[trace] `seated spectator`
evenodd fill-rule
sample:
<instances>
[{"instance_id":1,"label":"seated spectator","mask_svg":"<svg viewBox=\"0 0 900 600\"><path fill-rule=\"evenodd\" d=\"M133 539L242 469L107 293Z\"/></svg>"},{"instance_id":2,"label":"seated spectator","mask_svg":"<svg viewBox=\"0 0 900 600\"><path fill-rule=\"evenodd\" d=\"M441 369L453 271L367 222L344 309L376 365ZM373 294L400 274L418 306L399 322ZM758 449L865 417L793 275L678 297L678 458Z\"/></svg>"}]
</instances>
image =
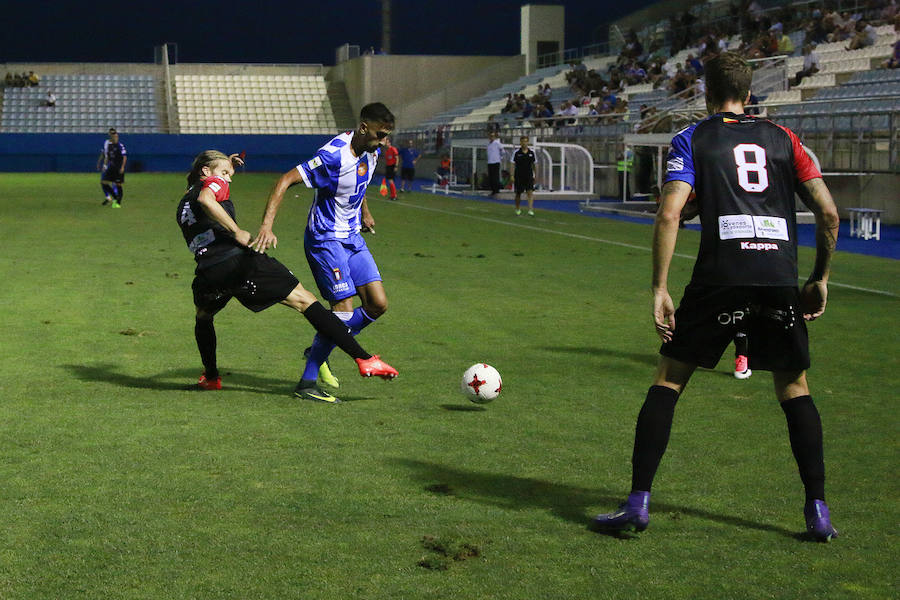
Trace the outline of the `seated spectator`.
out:
<instances>
[{"instance_id":1,"label":"seated spectator","mask_svg":"<svg viewBox=\"0 0 900 600\"><path fill-rule=\"evenodd\" d=\"M55 108L57 102L57 98L52 91L48 91L47 95L44 102L44 106L52 108Z\"/></svg>"},{"instance_id":2,"label":"seated spectator","mask_svg":"<svg viewBox=\"0 0 900 600\"><path fill-rule=\"evenodd\" d=\"M777 53L783 55L792 55L795 49L792 41L788 35L782 32L775 34L778 38Z\"/></svg>"},{"instance_id":3,"label":"seated spectator","mask_svg":"<svg viewBox=\"0 0 900 600\"><path fill-rule=\"evenodd\" d=\"M800 84L803 78L816 73L820 70L819 56L814 50L816 44L808 44L804 46L803 51L804 61L802 70L797 72L795 75L793 85L796 86Z\"/></svg>"},{"instance_id":4,"label":"seated spectator","mask_svg":"<svg viewBox=\"0 0 900 600\"><path fill-rule=\"evenodd\" d=\"M35 87L39 86L40 77L33 71L30 71L28 77L29 85Z\"/></svg>"},{"instance_id":5,"label":"seated spectator","mask_svg":"<svg viewBox=\"0 0 900 600\"><path fill-rule=\"evenodd\" d=\"M7 72L5 78L5 87L13 87L15 79L11 72Z\"/></svg>"},{"instance_id":6,"label":"seated spectator","mask_svg":"<svg viewBox=\"0 0 900 600\"><path fill-rule=\"evenodd\" d=\"M892 69L900 68L900 39L893 44L893 53L889 58L882 63L882 67ZM900 17L896 17L894 23L894 32L900 34Z\"/></svg>"},{"instance_id":7,"label":"seated spectator","mask_svg":"<svg viewBox=\"0 0 900 600\"><path fill-rule=\"evenodd\" d=\"M686 67L693 71L697 75L703 75L703 65L699 58L694 57L693 54L689 54L686 61Z\"/></svg>"},{"instance_id":8,"label":"seated spectator","mask_svg":"<svg viewBox=\"0 0 900 600\"><path fill-rule=\"evenodd\" d=\"M856 50L874 45L877 40L877 32L875 28L864 20L861 20L856 23L855 32L849 44L846 48L848 50Z\"/></svg>"}]
</instances>

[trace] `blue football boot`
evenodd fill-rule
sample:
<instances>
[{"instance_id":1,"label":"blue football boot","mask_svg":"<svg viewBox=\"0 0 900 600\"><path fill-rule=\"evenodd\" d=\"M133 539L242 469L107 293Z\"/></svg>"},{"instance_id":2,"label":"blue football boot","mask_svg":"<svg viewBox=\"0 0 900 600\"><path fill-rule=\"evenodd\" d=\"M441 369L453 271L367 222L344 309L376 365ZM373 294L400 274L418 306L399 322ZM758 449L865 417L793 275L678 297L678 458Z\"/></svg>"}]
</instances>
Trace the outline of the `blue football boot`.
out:
<instances>
[{"instance_id":1,"label":"blue football boot","mask_svg":"<svg viewBox=\"0 0 900 600\"><path fill-rule=\"evenodd\" d=\"M591 528L596 531L605 532L613 532L628 531L641 532L647 528L649 521L649 515L648 511L650 492L633 492L628 497L626 501L620 505L617 512L601 514L594 518Z\"/></svg>"}]
</instances>

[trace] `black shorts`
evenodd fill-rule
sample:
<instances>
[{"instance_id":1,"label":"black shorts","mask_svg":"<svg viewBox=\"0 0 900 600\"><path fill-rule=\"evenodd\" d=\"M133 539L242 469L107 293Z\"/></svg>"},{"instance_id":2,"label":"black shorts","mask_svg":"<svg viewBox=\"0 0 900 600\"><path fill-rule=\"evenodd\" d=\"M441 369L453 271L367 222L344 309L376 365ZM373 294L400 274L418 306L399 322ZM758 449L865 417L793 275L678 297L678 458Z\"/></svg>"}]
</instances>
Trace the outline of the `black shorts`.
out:
<instances>
[{"instance_id":1,"label":"black shorts","mask_svg":"<svg viewBox=\"0 0 900 600\"><path fill-rule=\"evenodd\" d=\"M259 312L287 298L299 282L292 272L274 258L250 250L207 267L198 266L192 286L195 306L208 312L215 313L223 307L233 297L253 312Z\"/></svg>"},{"instance_id":2,"label":"black shorts","mask_svg":"<svg viewBox=\"0 0 900 600\"><path fill-rule=\"evenodd\" d=\"M534 178L530 176L522 176L516 175L514 185L516 194L521 194L522 192L533 191L534 189Z\"/></svg>"},{"instance_id":3,"label":"black shorts","mask_svg":"<svg viewBox=\"0 0 900 600\"><path fill-rule=\"evenodd\" d=\"M124 172L120 172L118 167L110 167L103 171L101 178L101 181L107 181L115 183L124 183Z\"/></svg>"},{"instance_id":4,"label":"black shorts","mask_svg":"<svg viewBox=\"0 0 900 600\"><path fill-rule=\"evenodd\" d=\"M396 169L397 169L396 165L385 165L385 177L388 179L393 179L396 175Z\"/></svg>"},{"instance_id":5,"label":"black shorts","mask_svg":"<svg viewBox=\"0 0 900 600\"><path fill-rule=\"evenodd\" d=\"M799 305L799 290L795 287L771 287L755 286L731 287L698 285L693 283L688 285L675 315L675 331L671 341L662 345L660 352L663 356L709 368L715 367L727 347L739 330L747 334L748 340L748 357L750 369L773 371L795 371L808 369L810 364L807 329Z\"/></svg>"},{"instance_id":6,"label":"black shorts","mask_svg":"<svg viewBox=\"0 0 900 600\"><path fill-rule=\"evenodd\" d=\"M413 181L415 176L415 167L401 167L401 179L408 181Z\"/></svg>"}]
</instances>

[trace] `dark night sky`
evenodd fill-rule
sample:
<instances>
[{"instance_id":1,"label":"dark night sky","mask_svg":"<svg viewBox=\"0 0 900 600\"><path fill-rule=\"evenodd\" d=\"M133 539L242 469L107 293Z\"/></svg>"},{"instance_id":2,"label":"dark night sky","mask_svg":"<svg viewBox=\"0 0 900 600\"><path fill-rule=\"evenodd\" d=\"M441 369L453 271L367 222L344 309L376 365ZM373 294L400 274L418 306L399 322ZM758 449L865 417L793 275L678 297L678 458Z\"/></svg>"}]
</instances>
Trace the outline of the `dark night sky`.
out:
<instances>
[{"instance_id":1,"label":"dark night sky","mask_svg":"<svg viewBox=\"0 0 900 600\"><path fill-rule=\"evenodd\" d=\"M4 24L0 42L0 62L152 62L154 46L167 42L178 43L179 62L334 63L335 48L345 43L379 47L381 34L381 5L378 0L217 2L159 0L142 2L100 3L66 0L52 2L17 0L4 8ZM511 55L519 53L519 11L522 1L447 0L443 2L393 0L393 54L450 54ZM570 48L593 44L598 27L649 4L653 0L637 0L626 3L607 0L554 2L542 3L566 5L566 46Z\"/></svg>"}]
</instances>

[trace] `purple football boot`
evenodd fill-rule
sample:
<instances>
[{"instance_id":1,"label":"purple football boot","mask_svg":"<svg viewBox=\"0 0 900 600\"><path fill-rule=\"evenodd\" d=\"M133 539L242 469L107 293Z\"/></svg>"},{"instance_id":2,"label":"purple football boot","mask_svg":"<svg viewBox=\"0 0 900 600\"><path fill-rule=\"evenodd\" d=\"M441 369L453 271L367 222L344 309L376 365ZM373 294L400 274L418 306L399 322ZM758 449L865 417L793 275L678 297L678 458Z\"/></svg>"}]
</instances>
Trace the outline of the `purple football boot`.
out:
<instances>
[{"instance_id":1,"label":"purple football boot","mask_svg":"<svg viewBox=\"0 0 900 600\"><path fill-rule=\"evenodd\" d=\"M628 497L626 501L620 505L616 512L597 515L592 522L591 530L601 532L615 532L628 531L641 532L647 528L649 521L648 511L650 492L633 492Z\"/></svg>"},{"instance_id":2,"label":"purple football boot","mask_svg":"<svg viewBox=\"0 0 900 600\"><path fill-rule=\"evenodd\" d=\"M807 530L812 537L817 541L824 542L828 542L833 538L837 537L838 533L831 523L829 510L827 504L822 500L814 500L807 502L804 508L804 514Z\"/></svg>"}]
</instances>

